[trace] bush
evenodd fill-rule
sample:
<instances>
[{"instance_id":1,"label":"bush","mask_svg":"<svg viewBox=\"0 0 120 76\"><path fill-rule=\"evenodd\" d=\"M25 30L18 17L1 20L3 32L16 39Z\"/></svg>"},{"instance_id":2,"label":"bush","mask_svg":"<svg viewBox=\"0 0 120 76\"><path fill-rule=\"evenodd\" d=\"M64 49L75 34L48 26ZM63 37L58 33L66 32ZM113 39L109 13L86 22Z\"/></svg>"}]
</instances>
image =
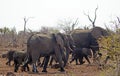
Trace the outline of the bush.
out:
<instances>
[{"instance_id":1,"label":"bush","mask_svg":"<svg viewBox=\"0 0 120 76\"><path fill-rule=\"evenodd\" d=\"M111 62L110 61L109 65L112 65L110 66L115 68L111 68L109 67L110 68L101 72L104 72L100 75L103 76L120 76L120 35L116 33L117 34L113 34L107 37L103 37L98 40L100 47L100 53L101 51L104 55L105 57L106 55L110 56Z\"/></svg>"}]
</instances>

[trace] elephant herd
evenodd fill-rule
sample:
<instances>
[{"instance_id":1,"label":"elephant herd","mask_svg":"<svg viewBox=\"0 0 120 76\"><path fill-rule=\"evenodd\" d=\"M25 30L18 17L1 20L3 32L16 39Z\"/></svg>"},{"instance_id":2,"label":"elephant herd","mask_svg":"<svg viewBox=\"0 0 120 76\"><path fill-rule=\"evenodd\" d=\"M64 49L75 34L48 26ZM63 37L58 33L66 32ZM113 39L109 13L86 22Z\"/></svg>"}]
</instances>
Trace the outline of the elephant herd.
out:
<instances>
[{"instance_id":1,"label":"elephant herd","mask_svg":"<svg viewBox=\"0 0 120 76\"><path fill-rule=\"evenodd\" d=\"M9 62L5 63L10 65L10 60L13 60L14 62L14 71L17 72L19 66L22 65L22 71L25 71L27 66L27 70L29 71L29 69L28 64L32 64L32 71L34 72L38 72L37 68L37 64L35 63L38 63L40 58L43 57L44 57L43 68L42 72L47 72L47 66L51 56L55 61L59 63L59 67L61 72L63 72L65 71L64 67L67 65L70 53L72 55L72 59L70 61L71 64L74 60L76 60L76 64L78 64L78 60L77 62L78 59L81 65L82 64L84 63L83 58L84 56L85 58L90 65L90 62L88 57L91 57L93 52L93 55L94 59L96 55L99 50L99 45L97 41L97 39L101 37L102 36L106 36L108 35L107 31L99 27L96 27L94 28L90 30L81 30L75 29L77 30L72 31L70 35L62 34L64 33L48 34L35 34L31 35L27 41L27 51L23 52L20 52L18 53L14 51L15 52L11 52L15 54L9 54L12 55L12 58L8 57L8 61ZM92 49L92 53L91 51ZM4 55L3 56L4 58Z\"/></svg>"}]
</instances>

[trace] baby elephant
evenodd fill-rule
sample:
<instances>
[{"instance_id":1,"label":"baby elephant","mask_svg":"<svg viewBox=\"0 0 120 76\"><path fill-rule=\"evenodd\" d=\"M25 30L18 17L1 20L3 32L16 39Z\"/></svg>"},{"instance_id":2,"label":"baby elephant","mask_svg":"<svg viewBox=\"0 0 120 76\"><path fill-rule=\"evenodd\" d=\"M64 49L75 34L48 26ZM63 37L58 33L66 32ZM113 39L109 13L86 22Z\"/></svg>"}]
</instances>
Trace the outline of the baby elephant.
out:
<instances>
[{"instance_id":1,"label":"baby elephant","mask_svg":"<svg viewBox=\"0 0 120 76\"><path fill-rule=\"evenodd\" d=\"M2 58L7 58L8 62L7 60L6 65L10 65L8 66L12 65L10 64L12 60L13 62L13 54L16 52L13 50L9 50L9 51L3 54L2 53Z\"/></svg>"},{"instance_id":2,"label":"baby elephant","mask_svg":"<svg viewBox=\"0 0 120 76\"><path fill-rule=\"evenodd\" d=\"M23 63L26 56L26 52L24 51L17 51L13 54L14 66L14 72L17 72L20 65L22 65L22 63ZM27 69L29 72L29 68L27 64Z\"/></svg>"},{"instance_id":3,"label":"baby elephant","mask_svg":"<svg viewBox=\"0 0 120 76\"><path fill-rule=\"evenodd\" d=\"M78 63L77 59L79 59L80 65L84 63L86 62L84 60L83 62L83 57L85 57L85 58L90 65L90 61L88 57L92 57L92 54L90 49L88 48L76 48L72 53L72 58L70 62L71 64L75 59L76 61L76 65L78 65Z\"/></svg>"}]
</instances>

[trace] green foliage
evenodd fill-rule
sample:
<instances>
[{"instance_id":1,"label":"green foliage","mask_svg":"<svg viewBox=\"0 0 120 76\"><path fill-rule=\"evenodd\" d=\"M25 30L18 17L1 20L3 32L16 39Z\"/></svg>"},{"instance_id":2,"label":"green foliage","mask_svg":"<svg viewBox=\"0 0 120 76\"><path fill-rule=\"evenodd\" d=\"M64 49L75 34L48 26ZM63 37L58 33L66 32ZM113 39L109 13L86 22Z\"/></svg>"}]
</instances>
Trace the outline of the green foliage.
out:
<instances>
[{"instance_id":1,"label":"green foliage","mask_svg":"<svg viewBox=\"0 0 120 76\"><path fill-rule=\"evenodd\" d=\"M5 28L0 28L0 34L5 34L3 35L8 34L14 34L12 33L16 34L16 28L15 27L11 29L7 27L3 27Z\"/></svg>"},{"instance_id":2,"label":"green foliage","mask_svg":"<svg viewBox=\"0 0 120 76\"><path fill-rule=\"evenodd\" d=\"M107 37L103 37L98 40L99 44L101 48L101 51L105 53L110 56L114 61L115 57L115 56L120 54L120 50L119 52L120 48L120 35L118 34L114 34L112 35Z\"/></svg>"},{"instance_id":3,"label":"green foliage","mask_svg":"<svg viewBox=\"0 0 120 76\"><path fill-rule=\"evenodd\" d=\"M107 56L106 55L110 56L111 62L109 64L113 66L114 68L115 66L114 70L112 67L112 70L109 69L104 71L105 73L106 74L106 72L111 72L108 74L112 74L107 76L113 76L111 75L114 74L116 76L120 69L118 65L120 65L119 61L120 59L120 34L116 33L115 33L111 35L106 37L103 37L98 40L100 47L100 52L102 52L103 56ZM102 76L106 76L106 75L100 75ZM115 71L116 68L118 70Z\"/></svg>"}]
</instances>

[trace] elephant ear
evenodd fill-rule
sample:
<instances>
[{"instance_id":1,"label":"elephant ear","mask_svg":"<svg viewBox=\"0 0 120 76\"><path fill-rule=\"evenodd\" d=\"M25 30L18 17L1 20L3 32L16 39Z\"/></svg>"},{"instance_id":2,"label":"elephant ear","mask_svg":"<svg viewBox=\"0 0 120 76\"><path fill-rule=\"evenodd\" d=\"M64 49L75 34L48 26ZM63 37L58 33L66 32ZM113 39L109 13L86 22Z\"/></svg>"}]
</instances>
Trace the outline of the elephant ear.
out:
<instances>
[{"instance_id":1,"label":"elephant ear","mask_svg":"<svg viewBox=\"0 0 120 76\"><path fill-rule=\"evenodd\" d=\"M91 35L95 38L97 39L103 36L108 36L108 34L106 30L100 27L94 27L91 31Z\"/></svg>"},{"instance_id":2,"label":"elephant ear","mask_svg":"<svg viewBox=\"0 0 120 76\"><path fill-rule=\"evenodd\" d=\"M64 44L63 38L61 36L63 35L61 33L57 33L56 35L55 33L55 37L56 43L60 45L61 46L65 45Z\"/></svg>"}]
</instances>

